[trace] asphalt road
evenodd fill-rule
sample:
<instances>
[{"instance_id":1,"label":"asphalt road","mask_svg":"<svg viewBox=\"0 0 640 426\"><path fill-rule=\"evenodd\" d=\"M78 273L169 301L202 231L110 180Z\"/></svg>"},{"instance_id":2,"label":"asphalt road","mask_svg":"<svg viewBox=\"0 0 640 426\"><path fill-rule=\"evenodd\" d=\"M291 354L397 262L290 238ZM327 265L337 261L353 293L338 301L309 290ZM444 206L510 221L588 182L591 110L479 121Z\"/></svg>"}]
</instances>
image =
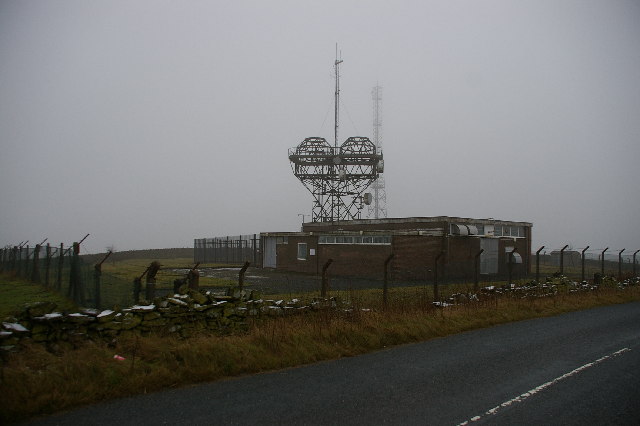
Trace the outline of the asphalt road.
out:
<instances>
[{"instance_id":1,"label":"asphalt road","mask_svg":"<svg viewBox=\"0 0 640 426\"><path fill-rule=\"evenodd\" d=\"M640 424L640 302L509 324L415 344L401 346L365 355L275 372L256 375L113 401L34 421L32 425L107 425L112 426L162 424L216 425L221 424L417 424L450 425L469 424L530 425Z\"/></svg>"}]
</instances>

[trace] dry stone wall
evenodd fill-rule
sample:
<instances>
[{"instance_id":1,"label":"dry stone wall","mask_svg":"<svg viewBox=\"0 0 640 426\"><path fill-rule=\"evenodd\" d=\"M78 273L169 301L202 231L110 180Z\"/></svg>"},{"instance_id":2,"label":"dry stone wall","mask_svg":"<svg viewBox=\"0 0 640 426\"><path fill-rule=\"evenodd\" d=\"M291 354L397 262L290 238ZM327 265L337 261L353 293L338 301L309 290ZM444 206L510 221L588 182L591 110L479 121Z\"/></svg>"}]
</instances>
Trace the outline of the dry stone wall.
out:
<instances>
[{"instance_id":1,"label":"dry stone wall","mask_svg":"<svg viewBox=\"0 0 640 426\"><path fill-rule=\"evenodd\" d=\"M217 294L190 289L183 285L178 293L162 298L155 299L153 303L137 305L121 310L106 310L84 309L76 313L64 314L56 311L56 305L51 302L40 302L28 305L17 317L4 319L0 332L0 349L11 350L23 339L50 344L69 344L76 345L87 339L97 340L102 339L108 340L120 335L133 334L147 335L153 333L188 337L205 332L225 334L248 330L248 317L258 318L262 316L276 316L296 314L319 308L336 306L336 299L316 300L306 306L298 298L288 302L260 299L252 292L248 294L237 289L230 289L224 294Z\"/></svg>"}]
</instances>

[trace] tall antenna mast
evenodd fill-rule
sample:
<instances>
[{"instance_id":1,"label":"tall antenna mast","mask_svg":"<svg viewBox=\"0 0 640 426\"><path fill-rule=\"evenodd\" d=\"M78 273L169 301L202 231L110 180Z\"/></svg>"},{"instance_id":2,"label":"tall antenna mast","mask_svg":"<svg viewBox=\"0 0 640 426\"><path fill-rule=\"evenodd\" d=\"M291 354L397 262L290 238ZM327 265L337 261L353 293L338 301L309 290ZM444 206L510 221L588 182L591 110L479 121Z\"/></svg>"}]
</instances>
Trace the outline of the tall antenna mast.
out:
<instances>
[{"instance_id":1,"label":"tall antenna mast","mask_svg":"<svg viewBox=\"0 0 640 426\"><path fill-rule=\"evenodd\" d=\"M360 219L362 209L371 203L371 193L363 193L384 171L383 155L369 138L361 136L353 136L346 139L342 144L338 146L339 114L339 65L343 62L338 56L338 48L336 43L336 58L334 63L336 80L335 85L335 134L334 147L323 137L307 137L297 146L289 150L289 160L294 174L313 196L312 222L331 222Z\"/></svg>"},{"instance_id":2,"label":"tall antenna mast","mask_svg":"<svg viewBox=\"0 0 640 426\"><path fill-rule=\"evenodd\" d=\"M338 139L339 117L339 91L340 93L339 84L339 64L343 62L343 60L338 58L338 46L336 42L336 57L334 65L335 71L335 116L334 121L335 125L334 148L338 146Z\"/></svg>"},{"instance_id":3,"label":"tall antenna mast","mask_svg":"<svg viewBox=\"0 0 640 426\"><path fill-rule=\"evenodd\" d=\"M371 186L373 190L373 203L368 207L367 217L376 219L383 218L387 218L386 192L384 176L380 174ZM373 110L373 141L378 152L382 154L382 139L381 130L382 122L381 111L382 87L377 84L372 88Z\"/></svg>"}]
</instances>

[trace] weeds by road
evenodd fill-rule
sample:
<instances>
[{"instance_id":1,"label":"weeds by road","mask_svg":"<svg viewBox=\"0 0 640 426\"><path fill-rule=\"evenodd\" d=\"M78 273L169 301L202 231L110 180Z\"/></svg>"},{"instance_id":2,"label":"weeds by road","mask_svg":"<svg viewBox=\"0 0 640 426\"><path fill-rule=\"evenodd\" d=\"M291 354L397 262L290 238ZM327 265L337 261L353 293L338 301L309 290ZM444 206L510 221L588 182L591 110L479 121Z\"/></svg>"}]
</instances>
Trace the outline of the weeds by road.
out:
<instances>
[{"instance_id":1,"label":"weeds by road","mask_svg":"<svg viewBox=\"0 0 640 426\"><path fill-rule=\"evenodd\" d=\"M434 306L426 287L390 288L388 309L383 309L380 292L372 290L344 290L340 295L349 301L349 309L317 311L298 316L255 319L246 334L229 336L202 335L187 339L154 335L143 337L130 336L111 342L89 342L75 349L51 350L40 344L24 344L19 353L11 354L3 361L0 388L0 422L15 421L109 399L247 374L355 355L395 345L419 341L508 322L551 315L603 305L640 300L640 290L636 285L623 288L612 285L593 291L576 292L562 291L546 297L499 297L491 295L472 302L443 308ZM124 359L113 359L117 355Z\"/></svg>"}]
</instances>

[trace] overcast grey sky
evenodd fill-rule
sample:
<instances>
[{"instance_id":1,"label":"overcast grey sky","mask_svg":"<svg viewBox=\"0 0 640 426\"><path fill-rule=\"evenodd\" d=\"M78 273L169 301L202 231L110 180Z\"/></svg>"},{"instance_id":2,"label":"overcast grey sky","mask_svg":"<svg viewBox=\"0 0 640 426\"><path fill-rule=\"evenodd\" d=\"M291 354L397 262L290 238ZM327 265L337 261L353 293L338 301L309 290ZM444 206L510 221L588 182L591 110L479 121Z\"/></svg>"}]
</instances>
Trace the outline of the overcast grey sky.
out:
<instances>
[{"instance_id":1,"label":"overcast grey sky","mask_svg":"<svg viewBox=\"0 0 640 426\"><path fill-rule=\"evenodd\" d=\"M194 238L266 231L298 231L301 213L310 214L312 198L290 169L286 151L312 135L332 140L333 64L336 41L342 50L341 83L343 105L340 141L349 136L372 136L372 88L377 82L383 87L382 126L389 217L445 215L533 222L534 245L640 249L638 166L640 158L640 2L612 0L424 1L73 1L0 1L0 246L30 240L33 245L47 236L52 243L76 241L91 232L83 252L100 252L112 244L118 250L192 246Z\"/></svg>"}]
</instances>

